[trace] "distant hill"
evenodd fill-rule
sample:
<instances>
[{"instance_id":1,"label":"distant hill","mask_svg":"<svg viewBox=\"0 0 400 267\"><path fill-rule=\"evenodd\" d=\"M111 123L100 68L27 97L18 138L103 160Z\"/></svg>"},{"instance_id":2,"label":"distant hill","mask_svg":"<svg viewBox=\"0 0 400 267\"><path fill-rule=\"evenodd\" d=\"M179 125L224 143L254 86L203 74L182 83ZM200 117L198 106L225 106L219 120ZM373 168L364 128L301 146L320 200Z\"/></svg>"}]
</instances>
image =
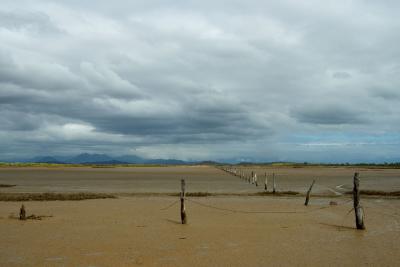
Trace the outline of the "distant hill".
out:
<instances>
[{"instance_id":1,"label":"distant hill","mask_svg":"<svg viewBox=\"0 0 400 267\"><path fill-rule=\"evenodd\" d=\"M139 164L144 163L145 163L146 159L144 159L135 155L122 155L124 156L119 156L115 157L115 159L122 162L133 163Z\"/></svg>"},{"instance_id":2,"label":"distant hill","mask_svg":"<svg viewBox=\"0 0 400 267\"><path fill-rule=\"evenodd\" d=\"M214 161L199 161L201 162L196 162L197 165L220 165L221 163Z\"/></svg>"},{"instance_id":3,"label":"distant hill","mask_svg":"<svg viewBox=\"0 0 400 267\"><path fill-rule=\"evenodd\" d=\"M157 164L174 165L190 164L193 162L181 161L183 160L169 159L150 159L145 161L146 164Z\"/></svg>"},{"instance_id":4,"label":"distant hill","mask_svg":"<svg viewBox=\"0 0 400 267\"><path fill-rule=\"evenodd\" d=\"M80 164L85 163L94 163L107 162L116 161L111 157L105 154L96 154L82 153L67 160L67 163L76 163Z\"/></svg>"},{"instance_id":5,"label":"distant hill","mask_svg":"<svg viewBox=\"0 0 400 267\"><path fill-rule=\"evenodd\" d=\"M187 161L175 159L148 159L133 155L112 156L105 154L98 154L82 153L74 156L59 156L51 155L37 156L33 158L0 158L0 163L33 163L56 164L80 164L107 165L130 164L144 164L167 165L190 165L194 164L199 165L214 165L229 164L246 166L257 165L282 166L292 166L296 167L309 166L347 166L370 167L375 167L400 168L400 162L368 163L321 163L299 162L276 162L272 161L268 162L267 161L263 162L249 158L244 159L242 158L232 158L222 159L215 161L208 160L204 161Z\"/></svg>"},{"instance_id":6,"label":"distant hill","mask_svg":"<svg viewBox=\"0 0 400 267\"><path fill-rule=\"evenodd\" d=\"M128 162L124 162L115 160L109 160L107 161L98 161L82 162L78 163L81 164L91 164L108 165L112 165L125 164L129 164Z\"/></svg>"},{"instance_id":7,"label":"distant hill","mask_svg":"<svg viewBox=\"0 0 400 267\"><path fill-rule=\"evenodd\" d=\"M61 164L65 162L63 162L58 159L54 157L48 156L44 156L42 157L35 157L33 160L32 158L32 162L41 163L46 163Z\"/></svg>"},{"instance_id":8,"label":"distant hill","mask_svg":"<svg viewBox=\"0 0 400 267\"><path fill-rule=\"evenodd\" d=\"M111 165L122 164L150 164L173 165L179 165L190 164L194 162L190 162L174 159L147 159L139 157L135 155L129 155L119 156L113 157L106 154L97 154L83 153L75 156L68 157L62 156L39 156L29 159L14 160L14 162L24 162L41 163L76 164L107 164Z\"/></svg>"}]
</instances>

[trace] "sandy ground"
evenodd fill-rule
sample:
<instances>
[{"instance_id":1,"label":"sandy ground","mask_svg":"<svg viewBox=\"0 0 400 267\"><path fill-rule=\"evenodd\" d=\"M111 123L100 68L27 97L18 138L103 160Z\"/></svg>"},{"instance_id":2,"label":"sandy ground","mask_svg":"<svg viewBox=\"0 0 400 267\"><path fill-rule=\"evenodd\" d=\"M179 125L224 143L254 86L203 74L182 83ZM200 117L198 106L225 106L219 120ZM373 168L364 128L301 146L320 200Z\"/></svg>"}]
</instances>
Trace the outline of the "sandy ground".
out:
<instances>
[{"instance_id":1,"label":"sandy ground","mask_svg":"<svg viewBox=\"0 0 400 267\"><path fill-rule=\"evenodd\" d=\"M39 221L21 221L9 217L13 214L17 215L21 203L13 202L0 202L0 266L398 266L400 259L399 247L400 243L400 200L380 199L363 199L362 203L365 208L367 229L363 231L354 229L354 212L348 214L352 204L348 198L341 197L333 199L343 205L329 206L330 198L312 199L309 207L303 206L304 198L262 197L223 197L189 198L187 202L188 225L180 225L179 204L165 210L160 210L178 199L171 197L124 197L117 199L70 201L25 202L28 214L45 215L54 215ZM266 213L235 213L202 206L197 203L215 207L247 211L262 211ZM297 212L295 213L272 213L274 212Z\"/></svg>"},{"instance_id":2,"label":"sandy ground","mask_svg":"<svg viewBox=\"0 0 400 267\"><path fill-rule=\"evenodd\" d=\"M263 191L266 172L269 178L269 183L272 183L271 174L276 173L277 190L289 190L303 192L307 190L313 179L317 180L312 192L323 194L339 194L352 189L353 176L356 171L360 172L361 189L392 191L400 191L400 169L375 169L344 167L333 168L327 167L313 167L301 168L281 167L275 168L255 166L243 169L247 174L254 170L257 174L261 186L257 187L229 174L210 166L173 166L169 167L134 167L100 168L83 167L29 168L14 168L6 167L0 168L0 184L14 184L18 186L7 188L0 188L0 192L90 192L119 193L178 192L180 188L180 179L186 178L188 192L233 193L253 193Z\"/></svg>"}]
</instances>

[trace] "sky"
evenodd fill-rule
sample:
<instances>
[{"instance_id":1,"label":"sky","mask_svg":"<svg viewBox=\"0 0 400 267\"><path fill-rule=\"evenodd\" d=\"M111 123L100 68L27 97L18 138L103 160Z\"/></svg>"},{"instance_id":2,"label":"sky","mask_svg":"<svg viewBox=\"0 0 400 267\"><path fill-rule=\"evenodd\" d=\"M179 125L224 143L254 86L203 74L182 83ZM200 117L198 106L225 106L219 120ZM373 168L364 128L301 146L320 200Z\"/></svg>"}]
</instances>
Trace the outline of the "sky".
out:
<instances>
[{"instance_id":1,"label":"sky","mask_svg":"<svg viewBox=\"0 0 400 267\"><path fill-rule=\"evenodd\" d=\"M0 7L0 159L26 158L41 155L73 155L85 152L115 155L136 155L148 158L173 158L187 160L215 160L228 159L261 161L334 162L400 162L400 2L394 0L310 1L286 0L272 1L254 0L244 1L176 0L116 1L96 0L42 1L2 0Z\"/></svg>"}]
</instances>

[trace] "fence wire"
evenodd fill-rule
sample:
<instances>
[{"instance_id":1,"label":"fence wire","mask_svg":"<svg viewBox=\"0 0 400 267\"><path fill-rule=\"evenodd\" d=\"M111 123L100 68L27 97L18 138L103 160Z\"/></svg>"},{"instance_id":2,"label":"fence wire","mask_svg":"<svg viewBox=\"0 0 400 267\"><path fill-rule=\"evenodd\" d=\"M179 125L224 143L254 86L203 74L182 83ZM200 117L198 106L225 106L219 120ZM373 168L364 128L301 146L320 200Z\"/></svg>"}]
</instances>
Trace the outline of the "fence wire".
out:
<instances>
[{"instance_id":1,"label":"fence wire","mask_svg":"<svg viewBox=\"0 0 400 267\"><path fill-rule=\"evenodd\" d=\"M325 209L332 208L333 208L344 205L352 201L352 199L350 199L341 203L334 205L325 206L301 211L250 211L235 209L224 208L215 206L208 204L203 203L189 198L185 197L185 200L206 208L222 211L235 213L250 214L302 214L314 212ZM222 169L224 168L217 168L228 173L234 176L238 176L241 178L245 178L241 176L242 172L237 173L232 170ZM176 201L165 207L159 210L167 210L171 208L180 201L180 199ZM324 185L320 185L317 183L314 185L325 187L330 189L332 189Z\"/></svg>"},{"instance_id":2,"label":"fence wire","mask_svg":"<svg viewBox=\"0 0 400 267\"><path fill-rule=\"evenodd\" d=\"M251 214L302 214L309 213L325 209L332 208L344 205L352 201L352 199L348 200L336 205L331 205L308 210L300 211L249 211L236 209L232 209L219 207L212 205L199 202L189 198L184 199L188 201L203 207L221 211L232 212L232 213ZM180 202L180 198L178 200L159 210L167 210L171 208L179 202Z\"/></svg>"}]
</instances>

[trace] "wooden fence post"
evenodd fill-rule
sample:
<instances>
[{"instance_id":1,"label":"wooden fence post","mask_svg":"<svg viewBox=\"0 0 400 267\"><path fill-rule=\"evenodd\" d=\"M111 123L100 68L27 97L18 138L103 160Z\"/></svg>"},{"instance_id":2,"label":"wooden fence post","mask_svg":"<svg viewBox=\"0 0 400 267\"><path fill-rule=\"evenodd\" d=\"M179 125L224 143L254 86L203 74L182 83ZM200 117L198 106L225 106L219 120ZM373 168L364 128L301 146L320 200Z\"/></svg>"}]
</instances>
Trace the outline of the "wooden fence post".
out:
<instances>
[{"instance_id":1,"label":"wooden fence post","mask_svg":"<svg viewBox=\"0 0 400 267\"><path fill-rule=\"evenodd\" d=\"M275 173L274 175L274 173L272 174L273 178L273 194L275 194L276 190Z\"/></svg>"},{"instance_id":2,"label":"wooden fence post","mask_svg":"<svg viewBox=\"0 0 400 267\"><path fill-rule=\"evenodd\" d=\"M256 172L254 175L254 178L255 184L258 188L257 176Z\"/></svg>"},{"instance_id":3,"label":"wooden fence post","mask_svg":"<svg viewBox=\"0 0 400 267\"><path fill-rule=\"evenodd\" d=\"M181 181L181 192L180 196L181 204L181 222L182 224L186 224L187 223L187 219L185 207L185 181L183 178Z\"/></svg>"},{"instance_id":4,"label":"wooden fence post","mask_svg":"<svg viewBox=\"0 0 400 267\"><path fill-rule=\"evenodd\" d=\"M307 206L309 202L310 194L313 186L315 182L315 180L313 180L313 181L307 192L306 197L305 204L303 205Z\"/></svg>"},{"instance_id":5,"label":"wooden fence post","mask_svg":"<svg viewBox=\"0 0 400 267\"><path fill-rule=\"evenodd\" d=\"M22 220L26 220L26 211L24 206L23 203L20 209L20 215L19 219Z\"/></svg>"},{"instance_id":6,"label":"wooden fence post","mask_svg":"<svg viewBox=\"0 0 400 267\"><path fill-rule=\"evenodd\" d=\"M267 173L265 173L265 191L267 191L267 184L268 182L267 177Z\"/></svg>"},{"instance_id":7,"label":"wooden fence post","mask_svg":"<svg viewBox=\"0 0 400 267\"><path fill-rule=\"evenodd\" d=\"M360 200L359 181L359 175L357 171L354 175L354 180L353 195L354 207L356 223L356 227L361 230L365 229L364 223L363 218L364 220L364 214L363 209L360 204Z\"/></svg>"}]
</instances>

